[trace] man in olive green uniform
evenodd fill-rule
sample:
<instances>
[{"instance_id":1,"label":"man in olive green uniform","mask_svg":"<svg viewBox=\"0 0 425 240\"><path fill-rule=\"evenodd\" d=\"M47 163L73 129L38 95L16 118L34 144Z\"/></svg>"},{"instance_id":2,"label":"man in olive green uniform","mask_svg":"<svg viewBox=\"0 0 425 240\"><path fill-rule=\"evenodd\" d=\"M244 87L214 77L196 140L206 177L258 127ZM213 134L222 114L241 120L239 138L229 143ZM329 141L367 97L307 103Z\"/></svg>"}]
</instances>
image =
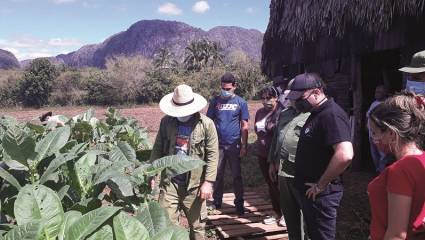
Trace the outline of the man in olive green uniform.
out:
<instances>
[{"instance_id":1,"label":"man in olive green uniform","mask_svg":"<svg viewBox=\"0 0 425 240\"><path fill-rule=\"evenodd\" d=\"M150 159L154 160L169 155L177 155L181 154L196 157L206 162L205 166L174 177L169 182L162 178L160 198L160 203L167 211L172 221L177 225L180 211L181 209L186 216L190 229L190 239L205 239L205 220L207 215L206 204L206 200L212 196L213 186L216 177L219 152L218 147L218 139L216 129L213 121L199 112L207 105L207 101L201 95L194 93L190 87L186 85L178 85L174 92L163 97L160 102L160 109L167 115L162 118L159 131L156 138L152 151Z\"/></svg>"},{"instance_id":2,"label":"man in olive green uniform","mask_svg":"<svg viewBox=\"0 0 425 240\"><path fill-rule=\"evenodd\" d=\"M300 240L307 239L304 229L301 212L301 208L297 199L294 185L295 163L295 157L300 131L304 124L310 113L301 113L291 106L289 102L289 106L280 113L278 122L275 133L272 140L271 147L268 158L268 161L271 163L269 172L271 178L277 180L276 172L278 174L278 178L280 197L280 205L286 224L290 240Z\"/></svg>"}]
</instances>

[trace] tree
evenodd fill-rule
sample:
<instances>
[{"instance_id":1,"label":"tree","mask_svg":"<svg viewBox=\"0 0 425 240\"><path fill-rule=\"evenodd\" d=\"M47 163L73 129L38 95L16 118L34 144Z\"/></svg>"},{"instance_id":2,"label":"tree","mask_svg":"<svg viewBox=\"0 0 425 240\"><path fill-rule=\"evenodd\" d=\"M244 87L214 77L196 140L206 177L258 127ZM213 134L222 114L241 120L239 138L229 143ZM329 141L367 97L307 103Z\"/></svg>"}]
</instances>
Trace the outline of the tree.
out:
<instances>
[{"instance_id":1,"label":"tree","mask_svg":"<svg viewBox=\"0 0 425 240\"><path fill-rule=\"evenodd\" d=\"M218 43L203 39L201 40L193 41L186 47L185 52L185 57L184 62L187 70L192 71L199 71L203 68L210 66L214 67L216 65L223 62L223 56L221 52L222 51Z\"/></svg>"},{"instance_id":2,"label":"tree","mask_svg":"<svg viewBox=\"0 0 425 240\"><path fill-rule=\"evenodd\" d=\"M172 71L176 70L178 66L178 62L174 59L174 54L167 48L160 48L154 55L153 64L155 68L155 69L166 70L172 70Z\"/></svg>"},{"instance_id":3,"label":"tree","mask_svg":"<svg viewBox=\"0 0 425 240\"><path fill-rule=\"evenodd\" d=\"M55 66L51 64L49 60L45 58L40 58L32 61L31 65L29 67L25 72L22 80L19 87L20 97L22 102L25 106L40 107L47 104L50 95L52 91L53 84L58 75L58 71L56 70Z\"/></svg>"}]
</instances>

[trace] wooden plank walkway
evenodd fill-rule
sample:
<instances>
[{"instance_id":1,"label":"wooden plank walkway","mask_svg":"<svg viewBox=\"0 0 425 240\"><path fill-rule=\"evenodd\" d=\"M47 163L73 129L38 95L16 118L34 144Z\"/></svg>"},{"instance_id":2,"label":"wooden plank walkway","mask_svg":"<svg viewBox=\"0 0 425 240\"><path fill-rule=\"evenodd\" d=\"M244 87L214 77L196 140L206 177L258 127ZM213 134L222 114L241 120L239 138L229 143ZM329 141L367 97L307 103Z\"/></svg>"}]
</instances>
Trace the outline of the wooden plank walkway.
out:
<instances>
[{"instance_id":1,"label":"wooden plank walkway","mask_svg":"<svg viewBox=\"0 0 425 240\"><path fill-rule=\"evenodd\" d=\"M221 239L235 239L240 240L244 239L257 240L278 240L276 239L288 240L286 229L285 227L281 227L276 224L265 225L262 221L268 216L272 216L276 217L271 205L269 201L264 197L255 192L245 192L244 195L246 213L242 216L238 216L233 203L234 197L234 193L225 193L223 196L223 201L222 208L215 210L209 212L207 227L211 229L213 228L217 231L218 235ZM209 200L208 205L212 205L212 199Z\"/></svg>"}]
</instances>

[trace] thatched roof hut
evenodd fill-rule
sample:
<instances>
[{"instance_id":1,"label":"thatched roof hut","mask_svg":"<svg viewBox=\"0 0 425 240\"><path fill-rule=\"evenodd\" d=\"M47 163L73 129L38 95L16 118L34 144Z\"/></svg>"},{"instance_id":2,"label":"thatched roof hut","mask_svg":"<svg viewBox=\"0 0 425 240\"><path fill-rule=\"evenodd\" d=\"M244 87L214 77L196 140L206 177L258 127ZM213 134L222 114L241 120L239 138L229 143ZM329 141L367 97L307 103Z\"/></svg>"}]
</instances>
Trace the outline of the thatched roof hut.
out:
<instances>
[{"instance_id":1,"label":"thatched roof hut","mask_svg":"<svg viewBox=\"0 0 425 240\"><path fill-rule=\"evenodd\" d=\"M270 19L264 38L262 53L262 71L271 78L282 75L290 78L305 71L315 71L320 73L328 83L335 96L336 100L354 117L354 140L357 146L357 156L361 156L361 138L367 143L367 139L363 134L365 122L364 114L372 100L375 87L379 84L384 84L391 90L396 91L402 88L403 81L402 74L396 70L409 62L412 53L425 49L425 0L275 0L271 0L270 9ZM355 168L364 168L365 164L357 160ZM364 144L363 149L367 150L367 144ZM363 157L367 154L363 150Z\"/></svg>"}]
</instances>

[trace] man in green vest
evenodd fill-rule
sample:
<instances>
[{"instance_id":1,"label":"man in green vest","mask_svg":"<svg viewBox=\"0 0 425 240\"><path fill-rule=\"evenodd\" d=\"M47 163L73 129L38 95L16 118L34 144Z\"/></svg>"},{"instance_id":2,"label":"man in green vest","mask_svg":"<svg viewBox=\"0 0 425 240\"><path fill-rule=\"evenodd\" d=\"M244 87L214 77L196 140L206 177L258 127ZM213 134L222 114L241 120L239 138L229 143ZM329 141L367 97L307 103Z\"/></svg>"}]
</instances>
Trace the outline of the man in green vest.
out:
<instances>
[{"instance_id":1,"label":"man in green vest","mask_svg":"<svg viewBox=\"0 0 425 240\"><path fill-rule=\"evenodd\" d=\"M218 157L219 156L217 132L213 121L199 112L207 105L207 100L198 94L192 92L192 88L186 85L180 85L175 88L174 92L167 95L162 98L159 105L161 110L166 114L161 120L160 127L150 157L151 161L165 156L183 154L198 158L205 161L206 165L183 174L175 176L169 181L161 178L160 203L167 211L171 219L175 224L179 223L179 217L180 211L183 211L188 221L190 229L190 239L205 239L205 220L207 215L206 204L206 199L212 198L213 184L216 178Z\"/></svg>"}]
</instances>

